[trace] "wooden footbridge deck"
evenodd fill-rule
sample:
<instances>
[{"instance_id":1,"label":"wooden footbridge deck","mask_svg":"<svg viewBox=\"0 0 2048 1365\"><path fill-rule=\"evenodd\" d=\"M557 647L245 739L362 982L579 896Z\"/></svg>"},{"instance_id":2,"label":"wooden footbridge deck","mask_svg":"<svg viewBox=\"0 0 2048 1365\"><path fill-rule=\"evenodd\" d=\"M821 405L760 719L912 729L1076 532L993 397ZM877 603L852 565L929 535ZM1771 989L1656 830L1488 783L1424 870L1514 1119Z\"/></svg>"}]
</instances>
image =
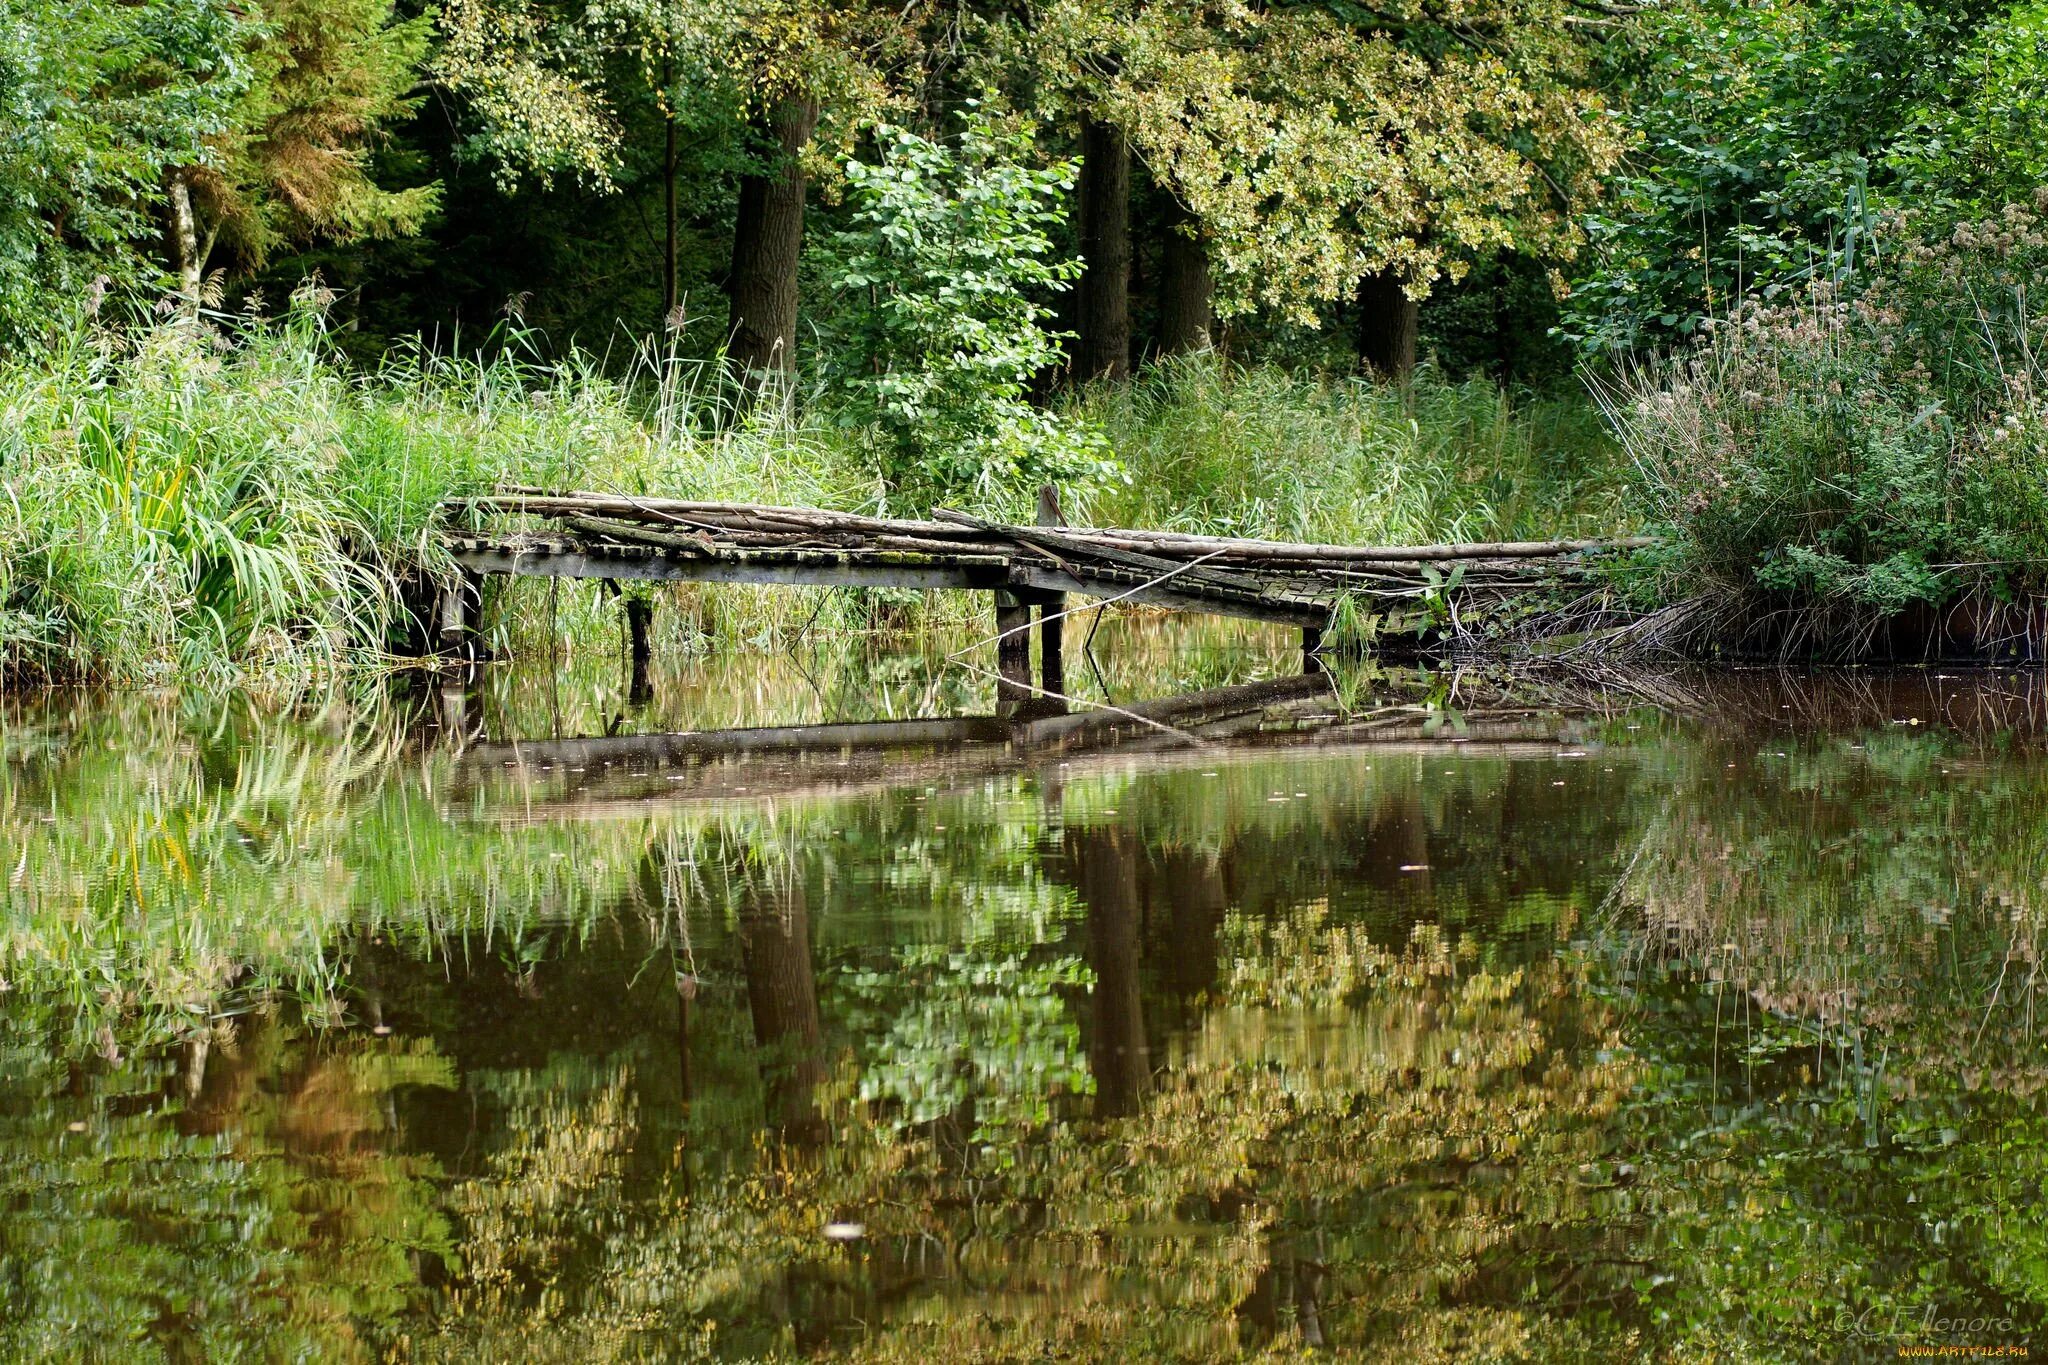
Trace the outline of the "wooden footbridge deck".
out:
<instances>
[{"instance_id":1,"label":"wooden footbridge deck","mask_svg":"<svg viewBox=\"0 0 2048 1365\"><path fill-rule=\"evenodd\" d=\"M464 578L443 591L435 620L439 647L446 654L472 653L480 579L487 575L991 592L1001 677L1008 681L1028 681L1031 614L1037 609L1046 690L1058 691L1066 598L1072 596L1243 618L1300 628L1310 665L1340 600L1389 617L1439 588L1454 565L1463 591L1518 595L1583 575L1586 558L1638 542L1563 541L1387 547L1357 547L1064 526L1051 488L1041 495L1038 525L1009 525L942 510L929 520L879 518L819 509L706 502L605 493L512 488L452 504L443 543ZM636 661L645 657L646 606L629 602L628 619ZM514 528L485 529L509 516L520 520Z\"/></svg>"}]
</instances>

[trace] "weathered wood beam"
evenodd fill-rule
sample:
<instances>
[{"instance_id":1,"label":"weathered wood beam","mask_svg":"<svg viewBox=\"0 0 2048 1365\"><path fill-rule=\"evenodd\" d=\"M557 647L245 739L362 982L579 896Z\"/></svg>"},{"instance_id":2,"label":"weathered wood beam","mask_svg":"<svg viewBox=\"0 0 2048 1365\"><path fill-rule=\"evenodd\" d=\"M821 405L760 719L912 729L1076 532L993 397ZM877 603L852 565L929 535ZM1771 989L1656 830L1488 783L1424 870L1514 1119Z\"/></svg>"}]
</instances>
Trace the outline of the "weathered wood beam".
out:
<instances>
[{"instance_id":1,"label":"weathered wood beam","mask_svg":"<svg viewBox=\"0 0 2048 1365\"><path fill-rule=\"evenodd\" d=\"M831 587L883 587L922 590L990 590L1009 586L1008 560L998 555L962 555L949 558L902 551L858 552L812 549L722 551L717 559L684 558L655 547L605 546L553 541L498 541L464 538L448 542L449 554L464 570L476 574Z\"/></svg>"},{"instance_id":2,"label":"weathered wood beam","mask_svg":"<svg viewBox=\"0 0 2048 1365\"><path fill-rule=\"evenodd\" d=\"M574 515L605 515L679 524L735 524L760 529L830 529L955 539L968 538L959 526L935 521L873 517L824 509L689 500L621 494L549 491L536 489L515 488L476 497L450 500L450 504L478 510L551 516Z\"/></svg>"}]
</instances>

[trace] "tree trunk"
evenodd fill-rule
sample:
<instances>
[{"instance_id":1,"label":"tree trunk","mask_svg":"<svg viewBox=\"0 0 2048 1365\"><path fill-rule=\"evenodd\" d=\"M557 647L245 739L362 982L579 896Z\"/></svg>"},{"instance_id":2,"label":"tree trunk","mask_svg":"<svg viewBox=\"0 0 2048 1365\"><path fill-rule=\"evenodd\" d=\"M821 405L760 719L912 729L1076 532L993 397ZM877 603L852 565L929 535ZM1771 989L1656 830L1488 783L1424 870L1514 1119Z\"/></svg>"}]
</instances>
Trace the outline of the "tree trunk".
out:
<instances>
[{"instance_id":1,"label":"tree trunk","mask_svg":"<svg viewBox=\"0 0 2048 1365\"><path fill-rule=\"evenodd\" d=\"M809 940L807 899L795 868L788 870L788 883L769 891L749 891L740 922L748 1000L766 1086L768 1121L792 1142L814 1143L823 1139L823 1122L813 1102L814 1091L826 1074L821 1022Z\"/></svg>"},{"instance_id":2,"label":"tree trunk","mask_svg":"<svg viewBox=\"0 0 2048 1365\"><path fill-rule=\"evenodd\" d=\"M170 212L170 243L179 286L181 315L196 319L199 307L204 264L188 172L183 168L176 168L167 175L166 188Z\"/></svg>"},{"instance_id":3,"label":"tree trunk","mask_svg":"<svg viewBox=\"0 0 2048 1365\"><path fill-rule=\"evenodd\" d=\"M785 101L769 116L764 131L776 147L777 162L772 173L741 178L730 278L729 358L739 374L755 379L784 378L793 372L798 296L798 271L802 245L806 183L798 156L815 129L819 105L814 98Z\"/></svg>"},{"instance_id":4,"label":"tree trunk","mask_svg":"<svg viewBox=\"0 0 2048 1365\"><path fill-rule=\"evenodd\" d=\"M1406 294L1400 274L1388 269L1365 277L1360 283L1357 298L1359 312L1357 340L1361 365L1381 378L1398 383L1410 379L1415 365L1419 305Z\"/></svg>"},{"instance_id":5,"label":"tree trunk","mask_svg":"<svg viewBox=\"0 0 2048 1365\"><path fill-rule=\"evenodd\" d=\"M1170 206L1160 265L1159 346L1162 356L1210 350L1213 346L1212 280L1208 252L1195 218L1176 201Z\"/></svg>"},{"instance_id":6,"label":"tree trunk","mask_svg":"<svg viewBox=\"0 0 2048 1365\"><path fill-rule=\"evenodd\" d=\"M1087 118L1082 127L1082 164L1078 198L1079 230L1083 270L1079 284L1075 374L1077 379L1125 378L1129 374L1130 332L1129 287L1131 252L1129 223L1130 167L1128 146L1119 130Z\"/></svg>"}]
</instances>

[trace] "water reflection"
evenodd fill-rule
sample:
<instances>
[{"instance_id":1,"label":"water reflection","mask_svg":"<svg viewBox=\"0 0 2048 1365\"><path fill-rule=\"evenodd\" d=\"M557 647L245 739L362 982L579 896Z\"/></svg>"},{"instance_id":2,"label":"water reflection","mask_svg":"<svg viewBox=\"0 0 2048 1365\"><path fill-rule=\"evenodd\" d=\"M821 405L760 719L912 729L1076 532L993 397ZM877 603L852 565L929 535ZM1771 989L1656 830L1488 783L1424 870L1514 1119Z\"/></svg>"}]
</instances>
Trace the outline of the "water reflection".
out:
<instances>
[{"instance_id":1,"label":"water reflection","mask_svg":"<svg viewBox=\"0 0 2048 1365\"><path fill-rule=\"evenodd\" d=\"M1632 680L1622 692L1578 682L1369 676L1228 699L1177 717L1212 741L1202 747L1101 727L761 752L759 735L713 755L703 739L604 748L610 703L550 705L540 737L509 761L493 748L532 722L526 682L463 698L459 740L435 695L416 721L400 705L336 701L317 713L141 698L14 705L0 737L0 827L11 852L0 924L0 1355L13 1359L1198 1359L1323 1349L1349 1358L1895 1358L1900 1345L2026 1343L2048 1301L2043 1048L2035 1027L2041 901L2048 883L2037 680L1923 675L1800 681L1767 674ZM649 709L699 697L696 728L893 724L983 703L925 658L782 689L757 670L657 679ZM1173 657L1148 693L1141 659L1106 670L1134 685L1121 702L1163 693L1203 666ZM839 717L817 696L869 698Z\"/></svg>"}]
</instances>

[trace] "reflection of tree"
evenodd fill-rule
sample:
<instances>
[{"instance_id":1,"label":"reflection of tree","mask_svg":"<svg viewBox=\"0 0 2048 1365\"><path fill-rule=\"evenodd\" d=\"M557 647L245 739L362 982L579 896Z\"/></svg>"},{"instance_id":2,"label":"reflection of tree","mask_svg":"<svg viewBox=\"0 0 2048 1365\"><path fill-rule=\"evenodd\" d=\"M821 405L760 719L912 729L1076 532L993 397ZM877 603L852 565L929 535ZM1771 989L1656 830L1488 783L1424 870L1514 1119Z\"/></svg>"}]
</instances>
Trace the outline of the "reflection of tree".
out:
<instances>
[{"instance_id":1,"label":"reflection of tree","mask_svg":"<svg viewBox=\"0 0 2048 1365\"><path fill-rule=\"evenodd\" d=\"M769 1121L794 1142L815 1143L824 1136L813 1094L825 1076L826 1063L810 937L809 906L804 887L792 868L772 871L773 885L749 887L741 907L739 928L747 996L766 1086Z\"/></svg>"},{"instance_id":2,"label":"reflection of tree","mask_svg":"<svg viewBox=\"0 0 2048 1365\"><path fill-rule=\"evenodd\" d=\"M1140 925L1139 862L1143 855L1130 832L1119 827L1068 829L1067 854L1086 913L1088 958L1096 980L1091 997L1090 1067L1096 1082L1097 1114L1108 1119L1136 1113L1149 1085L1151 1065L1147 1044L1140 975Z\"/></svg>"}]
</instances>

